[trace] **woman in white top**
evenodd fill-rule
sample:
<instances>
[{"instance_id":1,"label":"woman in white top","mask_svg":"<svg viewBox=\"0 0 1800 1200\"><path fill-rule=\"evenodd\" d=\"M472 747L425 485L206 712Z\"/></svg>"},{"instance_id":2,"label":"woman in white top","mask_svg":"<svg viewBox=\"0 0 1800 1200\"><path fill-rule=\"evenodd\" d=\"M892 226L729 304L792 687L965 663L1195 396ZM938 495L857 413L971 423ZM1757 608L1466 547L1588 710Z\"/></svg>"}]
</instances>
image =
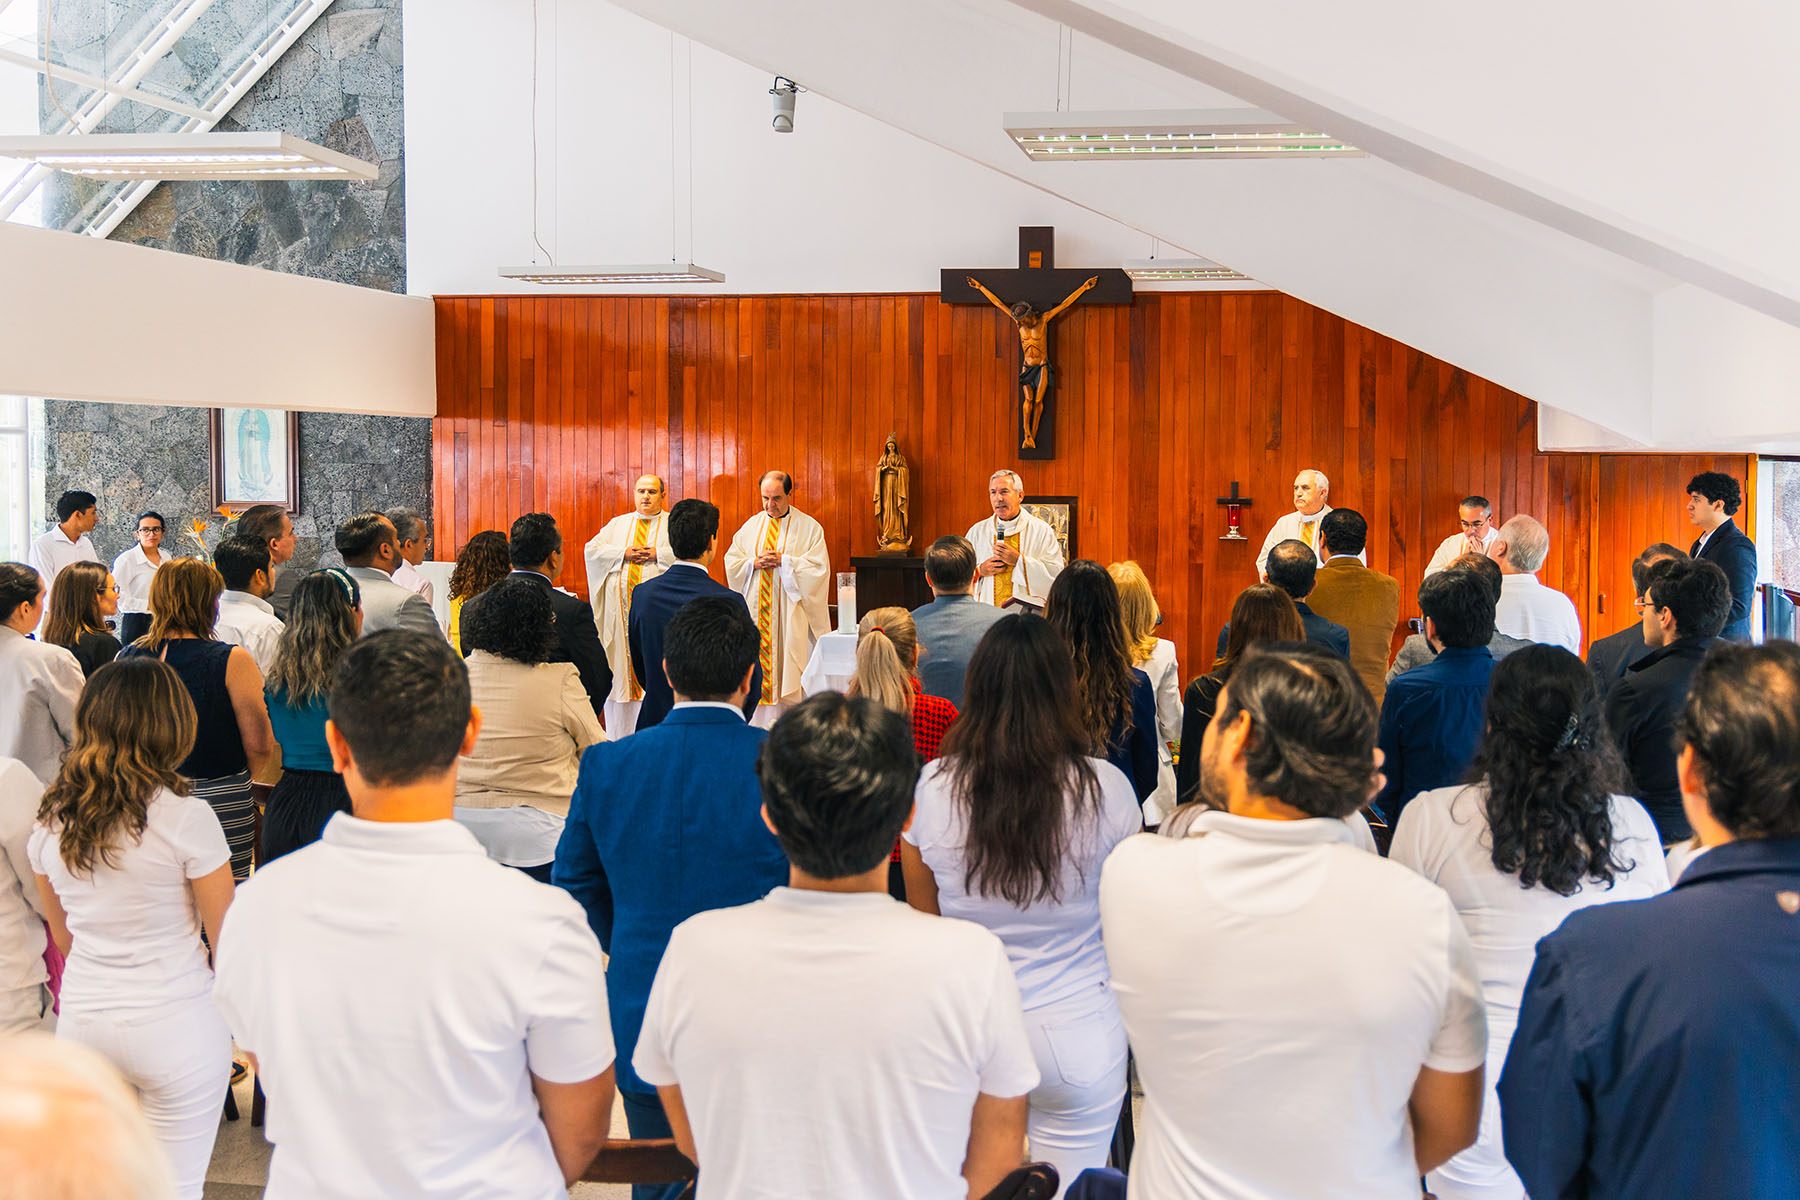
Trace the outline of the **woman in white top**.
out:
<instances>
[{"instance_id":1,"label":"woman in white top","mask_svg":"<svg viewBox=\"0 0 1800 1200\"><path fill-rule=\"evenodd\" d=\"M1494 667L1487 708L1487 730L1470 770L1471 784L1429 790L1409 801L1398 822L1390 856L1446 889L1463 919L1480 967L1489 1031L1487 1089L1478 1142L1428 1176L1428 1188L1442 1200L1521 1200L1525 1190L1503 1156L1496 1084L1517 1024L1519 1006L1538 940L1555 930L1570 912L1585 906L1654 896L1669 887L1659 835L1644 807L1618 792L1624 773L1600 715L1597 684L1589 669L1564 648L1539 644L1514 652Z\"/></svg>"},{"instance_id":2,"label":"woman in white top","mask_svg":"<svg viewBox=\"0 0 1800 1200\"><path fill-rule=\"evenodd\" d=\"M219 820L174 768L187 756L196 738L197 712L180 677L162 661L142 656L105 665L91 678L76 715L77 739L45 797L27 850L54 940L66 956L57 1036L83 1043L108 1058L137 1090L143 1110L170 1158L182 1197L200 1200L232 1064L230 1036L211 999L213 976L201 928L214 948L233 893L229 848Z\"/></svg>"},{"instance_id":3,"label":"woman in white top","mask_svg":"<svg viewBox=\"0 0 1800 1200\"><path fill-rule=\"evenodd\" d=\"M1118 586L1126 638L1134 667L1145 672L1154 688L1159 736L1158 745L1159 765L1157 789L1144 804L1144 823L1155 826L1168 816L1177 803L1173 753L1179 748L1184 715L1176 647L1172 641L1153 636L1163 619L1147 577L1134 559L1110 565L1107 570Z\"/></svg>"},{"instance_id":4,"label":"woman in white top","mask_svg":"<svg viewBox=\"0 0 1800 1200\"><path fill-rule=\"evenodd\" d=\"M472 699L483 720L473 753L460 760L456 784L455 818L471 830L496 861L519 868L546 884L573 794L583 750L606 739L573 663L547 661L557 653L553 611L547 590L517 575L503 579L469 602L461 612L460 633L467 660Z\"/></svg>"},{"instance_id":5,"label":"woman in white top","mask_svg":"<svg viewBox=\"0 0 1800 1200\"><path fill-rule=\"evenodd\" d=\"M1124 1095L1127 1045L1101 942L1098 890L1102 863L1117 844L1141 830L1141 817L1134 789L1120 769L1088 754L1092 740L1080 715L1070 652L1060 633L1042 619L1014 614L992 625L971 656L963 711L944 739L942 758L926 766L916 790L914 822L903 836L902 861L908 902L922 911L975 921L1000 937L1018 981L1026 1025L1042 1081L1030 1094L1028 1131L1032 1156L1055 1164L1065 1187L1087 1168L1104 1166Z\"/></svg>"},{"instance_id":6,"label":"woman in white top","mask_svg":"<svg viewBox=\"0 0 1800 1200\"><path fill-rule=\"evenodd\" d=\"M161 548L166 535L166 523L160 512L146 511L138 515L136 526L136 544L119 555L113 562L112 573L119 587L119 640L129 645L148 632L150 621L149 599L151 582L156 572L168 559Z\"/></svg>"},{"instance_id":7,"label":"woman in white top","mask_svg":"<svg viewBox=\"0 0 1800 1200\"><path fill-rule=\"evenodd\" d=\"M46 588L37 570L17 562L0 565L0 756L18 759L41 781L53 778L74 735L75 710L85 681L81 666L69 649L33 639L46 610Z\"/></svg>"}]
</instances>

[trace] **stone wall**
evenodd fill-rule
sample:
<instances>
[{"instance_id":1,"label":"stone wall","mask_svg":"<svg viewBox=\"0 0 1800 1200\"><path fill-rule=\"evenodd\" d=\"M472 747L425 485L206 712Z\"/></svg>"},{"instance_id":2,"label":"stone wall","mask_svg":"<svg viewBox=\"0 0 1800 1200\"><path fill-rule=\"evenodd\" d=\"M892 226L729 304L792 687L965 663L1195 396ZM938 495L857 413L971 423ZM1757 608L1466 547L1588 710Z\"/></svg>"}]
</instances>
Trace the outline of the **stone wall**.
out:
<instances>
[{"instance_id":1,"label":"stone wall","mask_svg":"<svg viewBox=\"0 0 1800 1200\"><path fill-rule=\"evenodd\" d=\"M117 240L394 292L405 291L401 0L339 0L217 126L221 130L278 130L381 164L374 182L189 182L160 184L112 235ZM131 545L135 513L150 507L166 516L171 551L184 554L196 548L181 532L193 518L211 514L207 410L45 401L44 498L47 513L66 488L93 490L102 500L94 545L109 558ZM430 419L303 413L300 418L301 485L298 562L337 561L329 547L334 527L355 512L403 505L432 509ZM257 35L277 5L221 3L212 7L150 76L157 86L191 88L205 81L245 38ZM55 38L58 54L98 61L127 42L154 5L147 0L57 0ZM73 214L91 197L89 182L58 175L48 206L49 225ZM163 127L168 115L133 104L121 104L104 127L109 132ZM46 128L60 119L46 92L42 106ZM65 107L82 93L58 89ZM305 354L330 353L330 347L300 347Z\"/></svg>"}]
</instances>

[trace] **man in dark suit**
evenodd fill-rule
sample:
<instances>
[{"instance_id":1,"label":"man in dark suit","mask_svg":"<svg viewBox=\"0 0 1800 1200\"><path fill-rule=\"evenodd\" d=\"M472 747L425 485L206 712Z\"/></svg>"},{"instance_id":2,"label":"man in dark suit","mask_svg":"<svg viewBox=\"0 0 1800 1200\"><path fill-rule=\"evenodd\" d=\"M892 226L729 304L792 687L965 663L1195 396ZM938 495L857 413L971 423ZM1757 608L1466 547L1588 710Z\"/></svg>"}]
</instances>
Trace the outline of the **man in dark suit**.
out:
<instances>
[{"instance_id":1,"label":"man in dark suit","mask_svg":"<svg viewBox=\"0 0 1800 1200\"><path fill-rule=\"evenodd\" d=\"M1757 576L1757 556L1754 541L1738 528L1732 518L1741 506L1742 494L1738 480L1722 472L1703 472L1688 483L1688 515L1691 523L1703 531L1689 551L1691 557L1715 563L1724 571L1729 584L1731 610L1721 636L1735 641L1748 641L1751 637L1750 614Z\"/></svg>"},{"instance_id":2,"label":"man in dark suit","mask_svg":"<svg viewBox=\"0 0 1800 1200\"><path fill-rule=\"evenodd\" d=\"M1314 550L1299 539L1288 539L1278 543L1270 550L1266 563L1266 581L1279 588L1292 599L1301 619L1306 641L1332 651L1348 660L1350 652L1350 636L1345 627L1318 615L1305 602L1315 589L1319 560ZM1217 656L1223 656L1227 645L1230 626L1228 621L1221 629L1217 641Z\"/></svg>"},{"instance_id":3,"label":"man in dark suit","mask_svg":"<svg viewBox=\"0 0 1800 1200\"><path fill-rule=\"evenodd\" d=\"M1684 812L1674 742L1675 724L1688 697L1691 681L1724 626L1731 600L1727 578L1716 564L1705 561L1663 561L1650 568L1642 624L1649 653L1632 665L1607 698L1604 716L1629 771L1632 793L1651 815L1666 846L1692 836L1693 831Z\"/></svg>"},{"instance_id":4,"label":"man in dark suit","mask_svg":"<svg viewBox=\"0 0 1800 1200\"><path fill-rule=\"evenodd\" d=\"M958 534L938 538L926 552L924 569L935 600L912 611L920 652L917 672L923 693L944 698L961 708L968 662L976 646L989 628L1008 614L995 606L975 600L974 591L978 556L971 542Z\"/></svg>"},{"instance_id":5,"label":"man in dark suit","mask_svg":"<svg viewBox=\"0 0 1800 1200\"><path fill-rule=\"evenodd\" d=\"M552 515L532 512L516 519L509 532L509 551L514 573L540 582L551 598L558 644L558 660L574 663L595 715L603 721L602 712L613 685L613 677L595 626L592 610L585 599L557 591L552 582L564 565L563 538Z\"/></svg>"},{"instance_id":6,"label":"man in dark suit","mask_svg":"<svg viewBox=\"0 0 1800 1200\"><path fill-rule=\"evenodd\" d=\"M1589 646L1587 663L1596 678L1602 702L1629 669L1651 649L1645 644L1642 617L1651 566L1663 561L1687 560L1688 556L1676 547L1665 543L1656 543L1646 548L1631 564L1636 610L1631 624L1615 633L1595 640Z\"/></svg>"},{"instance_id":7,"label":"man in dark suit","mask_svg":"<svg viewBox=\"0 0 1800 1200\"><path fill-rule=\"evenodd\" d=\"M628 738L593 746L584 754L569 815L556 853L551 880L580 902L609 961L606 983L616 1054L618 1092L634 1139L673 1136L655 1088L638 1078L631 1066L653 980L674 927L699 912L751 903L788 881L788 860L760 816L762 800L756 765L767 735L738 714L751 697L760 637L742 597L723 590L688 602L660 630L656 676L674 682L675 708ZM683 1188L638 1185L633 1200L661 1200ZM645 589L683 571L674 570L638 586L631 612L636 619ZM670 522L671 545L680 553L676 520L687 500L676 506Z\"/></svg>"},{"instance_id":8,"label":"man in dark suit","mask_svg":"<svg viewBox=\"0 0 1800 1200\"><path fill-rule=\"evenodd\" d=\"M685 605L699 597L729 596L749 611L741 595L712 579L707 570L717 550L720 519L718 507L700 499L680 500L669 512L668 533L670 547L677 561L663 574L639 584L633 593L628 622L628 641L633 669L644 691L636 729L640 731L658 725L677 702L663 667L666 630L672 618ZM762 692L762 671L757 662L744 712L747 719Z\"/></svg>"},{"instance_id":9,"label":"man in dark suit","mask_svg":"<svg viewBox=\"0 0 1800 1200\"><path fill-rule=\"evenodd\" d=\"M1351 662L1379 705L1385 693L1393 636L1399 624L1399 581L1363 565L1359 557L1367 543L1367 522L1357 510L1341 508L1329 512L1320 522L1320 537L1326 555L1309 602L1317 613L1349 630Z\"/></svg>"}]
</instances>

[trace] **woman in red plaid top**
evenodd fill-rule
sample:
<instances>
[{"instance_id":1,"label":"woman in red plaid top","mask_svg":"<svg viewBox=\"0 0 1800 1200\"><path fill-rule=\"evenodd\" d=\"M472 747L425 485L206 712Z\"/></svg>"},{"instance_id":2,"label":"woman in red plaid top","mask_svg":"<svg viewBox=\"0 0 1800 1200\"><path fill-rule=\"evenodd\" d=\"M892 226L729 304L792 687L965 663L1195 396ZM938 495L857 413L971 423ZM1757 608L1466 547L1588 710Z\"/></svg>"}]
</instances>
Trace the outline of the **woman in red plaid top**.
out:
<instances>
[{"instance_id":1,"label":"woman in red plaid top","mask_svg":"<svg viewBox=\"0 0 1800 1200\"><path fill-rule=\"evenodd\" d=\"M864 695L911 720L916 750L924 763L937 759L942 739L959 714L955 705L947 699L922 693L916 674L919 651L916 630L911 614L903 607L886 607L870 611L859 623L856 669L846 690L849 696ZM889 893L903 900L898 840L890 860Z\"/></svg>"}]
</instances>

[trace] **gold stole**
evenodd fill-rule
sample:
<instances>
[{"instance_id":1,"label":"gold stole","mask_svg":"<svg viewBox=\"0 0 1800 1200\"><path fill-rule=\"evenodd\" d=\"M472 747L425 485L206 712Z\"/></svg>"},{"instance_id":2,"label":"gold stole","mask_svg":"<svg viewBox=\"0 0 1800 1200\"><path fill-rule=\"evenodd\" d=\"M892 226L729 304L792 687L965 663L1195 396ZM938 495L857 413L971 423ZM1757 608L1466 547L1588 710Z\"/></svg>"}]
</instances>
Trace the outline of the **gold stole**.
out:
<instances>
[{"instance_id":1,"label":"gold stole","mask_svg":"<svg viewBox=\"0 0 1800 1200\"><path fill-rule=\"evenodd\" d=\"M1011 598L1013 593L1012 576L1012 568L993 576L994 591L993 602L996 607L1003 607ZM1018 551L1020 543L1020 533L1016 531L1003 539L1003 544Z\"/></svg>"},{"instance_id":2,"label":"gold stole","mask_svg":"<svg viewBox=\"0 0 1800 1200\"><path fill-rule=\"evenodd\" d=\"M762 687L760 699L762 703L774 703L773 610L774 574L773 569L763 569L759 573L757 620L760 638L760 662L762 670ZM776 550L782 530L782 522L770 518L766 523L765 534L759 550L765 552Z\"/></svg>"},{"instance_id":3,"label":"gold stole","mask_svg":"<svg viewBox=\"0 0 1800 1200\"><path fill-rule=\"evenodd\" d=\"M642 564L632 561L626 567L621 584L621 620L625 622L628 630L629 607L632 595L642 576ZM636 548L648 545L648 533L651 522L640 516L635 522L630 547ZM625 667L628 684L628 700L633 701L640 700L644 694L627 654Z\"/></svg>"}]
</instances>

